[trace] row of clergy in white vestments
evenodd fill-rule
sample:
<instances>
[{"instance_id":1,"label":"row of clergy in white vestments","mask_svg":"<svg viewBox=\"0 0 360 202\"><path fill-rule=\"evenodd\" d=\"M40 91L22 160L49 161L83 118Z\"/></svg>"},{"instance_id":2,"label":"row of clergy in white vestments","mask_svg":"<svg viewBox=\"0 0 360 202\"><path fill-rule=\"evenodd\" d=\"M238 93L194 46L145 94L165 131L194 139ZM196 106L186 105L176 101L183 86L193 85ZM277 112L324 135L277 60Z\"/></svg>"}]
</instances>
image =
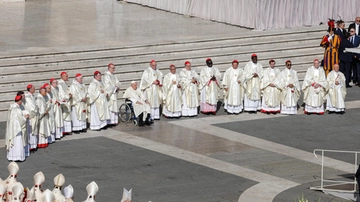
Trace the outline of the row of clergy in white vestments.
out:
<instances>
[{"instance_id":1,"label":"row of clergy in white vestments","mask_svg":"<svg viewBox=\"0 0 360 202\"><path fill-rule=\"evenodd\" d=\"M71 184L63 188L65 183L65 179L64 175L60 174L54 177L53 182L54 182L54 186L52 190L47 189L43 190L42 184L44 183L45 179L45 175L41 171L37 173L33 176L34 181L31 189L25 188L21 182L17 181L18 171L19 173L19 165L15 162L11 162L8 166L9 176L4 180L0 179L0 202L55 202L71 202L75 201L73 196L74 192L74 189ZM95 197L99 189L98 185L93 181L86 186L87 196L86 200L83 202L95 202ZM131 202L132 198L132 190L127 190L124 188L122 197L120 202Z\"/></svg>"},{"instance_id":2,"label":"row of clergy in white vestments","mask_svg":"<svg viewBox=\"0 0 360 202\"><path fill-rule=\"evenodd\" d=\"M316 58L313 65L307 70L302 87L300 88L297 72L291 68L291 61L286 61L286 68L282 71L275 67L275 61L270 59L268 68L264 68L257 60L257 55L253 54L250 60L243 69L239 67L238 60L234 60L231 67L226 70L221 80L221 74L218 68L214 66L210 58L206 59L207 67L202 68L199 76L192 68L189 61L184 62L185 67L177 74L175 65L170 65L170 72L164 76L157 68L156 61L152 60L149 67L144 72L142 76L140 87L150 102L151 113L155 119L159 119L160 104L162 104L162 114L167 117L196 116L198 112L197 110L199 105L201 113L211 113L216 114L218 103L222 93L224 94L224 107L227 112L231 114L236 114L246 111L250 113L255 113L259 110L266 113L277 113L293 115L297 113L298 107L298 100L302 90L304 93L305 113L310 114L314 113L319 114L324 114L324 101L327 100L327 105L326 109L330 112L344 112L345 108L345 98L346 92L344 75L339 70L339 65L335 64L334 70L326 77L323 69L319 67L319 62Z\"/></svg>"},{"instance_id":3,"label":"row of clergy in white vestments","mask_svg":"<svg viewBox=\"0 0 360 202\"><path fill-rule=\"evenodd\" d=\"M83 83L83 76L77 73L69 88L67 83L69 75L65 72L61 72L59 81L51 77L50 82L40 87L39 93L35 96L35 86L28 84L26 93L21 92L15 97L15 101L10 107L8 114L5 142L8 160L13 161L24 161L26 157L30 155L30 151L39 148L44 148L55 141L72 132L84 132L87 128L87 120L90 124L90 130L99 130L108 125L114 125L118 124L118 114L119 110L118 101L118 93L120 84L114 73L115 68L113 64L109 64L106 72L102 74L98 71L94 71L94 79L87 88Z\"/></svg>"}]
</instances>

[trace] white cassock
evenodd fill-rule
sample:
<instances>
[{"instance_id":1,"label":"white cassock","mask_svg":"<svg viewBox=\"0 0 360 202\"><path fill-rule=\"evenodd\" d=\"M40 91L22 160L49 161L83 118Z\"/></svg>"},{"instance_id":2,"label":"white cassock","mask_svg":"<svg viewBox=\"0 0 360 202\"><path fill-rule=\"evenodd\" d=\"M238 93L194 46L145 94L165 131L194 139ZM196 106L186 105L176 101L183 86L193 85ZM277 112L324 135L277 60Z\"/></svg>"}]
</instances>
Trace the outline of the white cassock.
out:
<instances>
[{"instance_id":1,"label":"white cassock","mask_svg":"<svg viewBox=\"0 0 360 202\"><path fill-rule=\"evenodd\" d=\"M340 72L341 71L335 72L334 70L329 73L327 77L328 87L327 101L327 105L326 109L331 112L341 112L345 110L345 102L346 90L345 79L346 81L344 74ZM337 86L335 83L337 80L339 83Z\"/></svg>"},{"instance_id":2,"label":"white cassock","mask_svg":"<svg viewBox=\"0 0 360 202\"><path fill-rule=\"evenodd\" d=\"M263 97L262 98L262 105L261 110L262 112L266 112L275 113L280 112L280 88L279 86L271 87L270 84L272 84L276 85L277 77L280 73L280 71L278 68L274 68L268 67L270 68L266 68L263 72L263 76L261 84L261 89Z\"/></svg>"},{"instance_id":3,"label":"white cassock","mask_svg":"<svg viewBox=\"0 0 360 202\"><path fill-rule=\"evenodd\" d=\"M180 81L183 90L182 99L182 105L183 103L182 110L182 116L196 116L198 113L198 107L200 103L199 97L198 82L200 82L200 78L198 74L197 74L195 70L188 70L185 68L181 70L180 74L181 82ZM196 79L196 83L192 83L192 79Z\"/></svg>"},{"instance_id":4,"label":"white cassock","mask_svg":"<svg viewBox=\"0 0 360 202\"><path fill-rule=\"evenodd\" d=\"M326 92L327 84L325 73L323 69L319 67L320 68L316 68L314 66L310 67L309 67L306 73L303 83L302 88L303 93L304 91L305 113L316 113L323 114L324 112L324 105L323 107ZM315 89L314 85L319 84L322 86L316 89Z\"/></svg>"},{"instance_id":5,"label":"white cassock","mask_svg":"<svg viewBox=\"0 0 360 202\"><path fill-rule=\"evenodd\" d=\"M62 138L63 137L64 127L63 115L62 112L61 101L59 98L59 93L58 88L53 88L55 87L51 86L51 91L53 102L54 103L56 102L53 107L54 112L55 130L55 138L58 139Z\"/></svg>"},{"instance_id":6,"label":"white cassock","mask_svg":"<svg viewBox=\"0 0 360 202\"><path fill-rule=\"evenodd\" d=\"M123 98L131 100L135 115L136 116L138 117L141 113L145 113L143 115L143 121L145 121L147 117L148 113L149 115L151 111L151 109L150 105L145 103L146 98L145 97L143 93L141 92L139 88L136 90L135 91L132 87L128 87L124 93ZM137 104L137 102L141 102L143 104Z\"/></svg>"},{"instance_id":7,"label":"white cassock","mask_svg":"<svg viewBox=\"0 0 360 202\"><path fill-rule=\"evenodd\" d=\"M143 73L140 84L140 90L144 92L145 98L150 102L152 119L160 119L160 105L162 102L163 94L162 96L162 91L161 87L163 82L162 81L163 74L158 69L154 70L150 67L148 67ZM153 84L154 80L155 82L157 79L160 83L160 85L157 85Z\"/></svg>"},{"instance_id":8,"label":"white cassock","mask_svg":"<svg viewBox=\"0 0 360 202\"><path fill-rule=\"evenodd\" d=\"M7 153L7 159L10 161L24 161L25 159L25 147L27 142L26 127L26 119L23 114L23 113L20 108L20 106L16 103L12 103L9 108L7 121L5 138L5 142Z\"/></svg>"},{"instance_id":9,"label":"white cassock","mask_svg":"<svg viewBox=\"0 0 360 202\"><path fill-rule=\"evenodd\" d=\"M48 145L48 137L50 134L49 120L49 116L48 112L47 114L44 113L48 110L50 110L50 107L43 96L40 94L38 94L36 100L36 106L38 107L39 111L38 126L37 124L38 130L38 148L46 148Z\"/></svg>"},{"instance_id":10,"label":"white cassock","mask_svg":"<svg viewBox=\"0 0 360 202\"><path fill-rule=\"evenodd\" d=\"M35 96L32 94L28 92L26 92L25 95L25 100L23 104L25 108L25 109L29 114L29 118L27 121L27 129L26 129L29 142L30 146L30 150L37 149L38 137L36 134L34 134L37 123L38 109L35 102Z\"/></svg>"},{"instance_id":11,"label":"white cassock","mask_svg":"<svg viewBox=\"0 0 360 202\"><path fill-rule=\"evenodd\" d=\"M45 97L44 97L46 102L49 107L50 110L48 114L49 118L49 122L50 133L48 137L48 143L52 143L55 142L55 131L56 133L55 126L55 120L54 107L54 103L52 94L51 92L46 94L48 95Z\"/></svg>"},{"instance_id":12,"label":"white cassock","mask_svg":"<svg viewBox=\"0 0 360 202\"><path fill-rule=\"evenodd\" d=\"M228 88L228 92L224 90L225 95L224 98L224 110L225 108L228 113L233 113L237 114L241 112L242 112L243 108L244 90L244 81L245 83L243 71L241 68L234 69L233 67L229 67L225 72L223 77L222 84L224 88Z\"/></svg>"},{"instance_id":13,"label":"white cassock","mask_svg":"<svg viewBox=\"0 0 360 202\"><path fill-rule=\"evenodd\" d=\"M75 131L80 131L87 128L86 117L87 119L87 102L83 102L82 99L87 97L87 89L85 85L80 83L75 80L73 80L72 84L70 87L70 91L72 95L72 109L71 113L72 119L72 130Z\"/></svg>"},{"instance_id":14,"label":"white cassock","mask_svg":"<svg viewBox=\"0 0 360 202\"><path fill-rule=\"evenodd\" d=\"M244 105L244 111L256 111L261 109L261 92L260 90L261 80L263 76L263 68L261 64L260 63L256 63L256 64L251 61L249 61L246 65L244 69L245 83ZM253 77L254 72L258 74L258 77Z\"/></svg>"},{"instance_id":15,"label":"white cassock","mask_svg":"<svg viewBox=\"0 0 360 202\"><path fill-rule=\"evenodd\" d=\"M25 140L27 141L23 142L26 144L24 144L25 148L25 155L26 157L30 156L30 145L29 141L30 137L27 131L27 124L28 120L26 120L25 133L22 133L25 135L26 139ZM25 108L23 104L20 105L21 112L22 110L23 115L27 115L25 114L29 115L29 113Z\"/></svg>"},{"instance_id":16,"label":"white cassock","mask_svg":"<svg viewBox=\"0 0 360 202\"><path fill-rule=\"evenodd\" d=\"M93 130L98 130L106 126L107 122L110 118L109 105L108 107L107 95L106 97L107 92L102 82L95 79L93 79L93 80L90 84L88 89L88 93L90 106L90 129ZM103 92L105 93L101 93L101 90L105 91Z\"/></svg>"},{"instance_id":17,"label":"white cassock","mask_svg":"<svg viewBox=\"0 0 360 202\"><path fill-rule=\"evenodd\" d=\"M72 129L71 124L71 99L69 95L70 94L70 90L67 84L64 80L61 79L58 81L59 99L61 101L61 105L63 116L63 120L64 132L67 133L71 133Z\"/></svg>"},{"instance_id":18,"label":"white cassock","mask_svg":"<svg viewBox=\"0 0 360 202\"><path fill-rule=\"evenodd\" d=\"M300 96L300 87L297 75L297 72L294 70L285 68L278 76L278 78L276 84L281 90L280 98L281 106L281 114L291 114L289 115L297 114L297 103ZM293 84L292 88L288 87L289 84Z\"/></svg>"},{"instance_id":19,"label":"white cassock","mask_svg":"<svg viewBox=\"0 0 360 202\"><path fill-rule=\"evenodd\" d=\"M200 100L200 111L206 113L213 112L211 113L216 113L217 109L217 105L219 97L220 84L221 74L217 67L211 66L213 67L205 67L201 69L200 76L200 86L201 91ZM216 81L209 80L215 75Z\"/></svg>"},{"instance_id":20,"label":"white cassock","mask_svg":"<svg viewBox=\"0 0 360 202\"><path fill-rule=\"evenodd\" d=\"M118 94L117 89L121 88L120 87L120 83L115 75L111 73L108 71L106 71L103 75L102 80L106 89L109 94L109 101L108 99L110 114L110 119L108 123L109 124L118 124L119 107L121 107L118 104Z\"/></svg>"},{"instance_id":21,"label":"white cassock","mask_svg":"<svg viewBox=\"0 0 360 202\"><path fill-rule=\"evenodd\" d=\"M181 94L182 94L181 88L178 88L177 85L180 84L180 78L179 74L175 74L169 73L165 75L162 88L163 90L164 99L163 103L163 110L162 112L165 116L170 117L179 117L181 116L182 104ZM177 83L173 84L173 82L174 81Z\"/></svg>"}]
</instances>

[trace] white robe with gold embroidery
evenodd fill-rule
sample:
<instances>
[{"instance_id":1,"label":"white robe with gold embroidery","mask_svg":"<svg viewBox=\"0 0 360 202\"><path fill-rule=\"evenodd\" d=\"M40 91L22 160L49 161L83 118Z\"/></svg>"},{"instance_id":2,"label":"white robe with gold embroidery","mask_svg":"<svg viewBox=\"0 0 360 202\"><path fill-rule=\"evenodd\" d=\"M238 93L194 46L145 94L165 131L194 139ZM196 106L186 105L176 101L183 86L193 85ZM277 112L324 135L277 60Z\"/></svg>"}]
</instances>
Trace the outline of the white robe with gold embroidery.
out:
<instances>
[{"instance_id":1,"label":"white robe with gold embroidery","mask_svg":"<svg viewBox=\"0 0 360 202\"><path fill-rule=\"evenodd\" d=\"M51 132L49 124L49 114L47 113L50 109L50 107L43 96L40 94L39 93L36 99L36 106L38 107L39 111L39 119L37 127L38 127L38 139L39 137L38 143L38 147L47 147L48 143L48 136L49 136Z\"/></svg>"},{"instance_id":2,"label":"white robe with gold embroidery","mask_svg":"<svg viewBox=\"0 0 360 202\"><path fill-rule=\"evenodd\" d=\"M130 86L131 87L128 87L124 93L123 98L125 98L131 100L135 115L136 116L138 117L141 113L145 113L143 115L143 121L145 121L147 117L147 114L150 114L150 105L145 103L145 99L146 100L144 95L140 90L139 88L135 90ZM136 102L139 102L143 104L139 104Z\"/></svg>"},{"instance_id":3,"label":"white robe with gold embroidery","mask_svg":"<svg viewBox=\"0 0 360 202\"><path fill-rule=\"evenodd\" d=\"M98 81L94 78L93 80L90 84L88 89L89 101L91 107L90 114L91 114L90 127L91 130L98 130L102 128L107 125L107 120L111 119L110 118L110 113L107 99L107 95L108 93L104 87L102 81ZM105 93L101 93L101 90L105 91L103 92Z\"/></svg>"},{"instance_id":4,"label":"white robe with gold embroidery","mask_svg":"<svg viewBox=\"0 0 360 202\"><path fill-rule=\"evenodd\" d=\"M297 103L300 96L300 88L299 81L297 76L297 72L294 70L285 68L278 76L278 78L276 84L281 90L280 100L281 102L281 114L292 114L292 115L297 113ZM288 87L289 84L293 84L292 88Z\"/></svg>"},{"instance_id":5,"label":"white robe with gold embroidery","mask_svg":"<svg viewBox=\"0 0 360 202\"><path fill-rule=\"evenodd\" d=\"M26 92L25 95L25 100L23 103L24 106L26 111L29 113L29 118L27 121L27 134L30 146L30 149L34 149L37 148L37 140L38 142L37 136L38 135L34 134L37 124L38 109L35 102L35 95L28 92Z\"/></svg>"},{"instance_id":6,"label":"white robe with gold embroidery","mask_svg":"<svg viewBox=\"0 0 360 202\"><path fill-rule=\"evenodd\" d=\"M85 129L86 129L87 108L87 101L83 102L82 99L87 97L87 89L85 85L80 83L75 80L73 80L72 84L70 87L70 91L72 95L72 113L71 111L72 119L72 130L75 131L79 131Z\"/></svg>"},{"instance_id":7,"label":"white robe with gold embroidery","mask_svg":"<svg viewBox=\"0 0 360 202\"><path fill-rule=\"evenodd\" d=\"M181 97L182 93L181 88L178 88L178 85L180 85L180 75L176 73L175 74L169 73L165 75L163 83L163 93L164 97L163 112L164 115L170 117L181 117L182 101ZM172 83L175 82L175 84Z\"/></svg>"},{"instance_id":8,"label":"white robe with gold embroidery","mask_svg":"<svg viewBox=\"0 0 360 202\"><path fill-rule=\"evenodd\" d=\"M345 79L346 81L344 74L340 72L341 71L336 72L333 70L328 74L327 79L328 84L327 105L327 110L333 112L340 112L345 110L345 104L346 88ZM339 83L337 86L335 83L337 80Z\"/></svg>"},{"instance_id":9,"label":"white robe with gold embroidery","mask_svg":"<svg viewBox=\"0 0 360 202\"><path fill-rule=\"evenodd\" d=\"M64 80L60 79L58 82L59 98L61 102L62 111L63 115L64 125L64 132L70 133L72 131L71 124L71 103L70 90L67 84Z\"/></svg>"},{"instance_id":10,"label":"white robe with gold embroidery","mask_svg":"<svg viewBox=\"0 0 360 202\"><path fill-rule=\"evenodd\" d=\"M203 112L208 113L206 112L211 112L215 113L217 109L217 103L219 99L220 82L221 76L219 69L214 66L210 67L205 67L201 69L200 76L200 87L201 91L200 102L200 111ZM210 80L214 75L216 79L215 81L211 80Z\"/></svg>"},{"instance_id":11,"label":"white robe with gold embroidery","mask_svg":"<svg viewBox=\"0 0 360 202\"><path fill-rule=\"evenodd\" d=\"M263 77L261 83L261 91L263 96L262 101L262 112L280 112L280 89L276 84L277 78L280 73L279 69L274 67L274 68L268 67L270 68L266 68L263 72ZM276 87L271 87L270 84L274 84L275 86Z\"/></svg>"},{"instance_id":12,"label":"white robe with gold embroidery","mask_svg":"<svg viewBox=\"0 0 360 202\"><path fill-rule=\"evenodd\" d=\"M61 102L59 98L59 92L58 88L53 88L55 87L51 86L51 92L54 105L53 107L54 112L55 130L55 135L56 139L59 139L64 136L63 135L62 133L64 130L64 123L62 111Z\"/></svg>"},{"instance_id":13,"label":"white robe with gold embroidery","mask_svg":"<svg viewBox=\"0 0 360 202\"><path fill-rule=\"evenodd\" d=\"M244 68L245 86L244 106L244 110L247 111L256 111L261 109L261 89L260 91L261 80L263 76L263 67L260 63L256 63L256 64L251 61L249 61ZM258 77L254 77L252 74L257 73Z\"/></svg>"},{"instance_id":14,"label":"white robe with gold embroidery","mask_svg":"<svg viewBox=\"0 0 360 202\"><path fill-rule=\"evenodd\" d=\"M200 105L199 90L200 77L199 76L196 72L195 70L188 70L185 68L181 70L180 74L179 74L181 79L180 83L182 87L183 91L182 98L182 105L183 103L182 110L182 116L196 116L198 112L198 106ZM192 79L196 79L196 83L192 83Z\"/></svg>"},{"instance_id":15,"label":"white robe with gold embroidery","mask_svg":"<svg viewBox=\"0 0 360 202\"><path fill-rule=\"evenodd\" d=\"M324 104L324 99L326 99L325 95L326 93L327 83L326 79L325 72L321 67L317 68L313 66L309 68L308 69L305 76L302 87L302 91L304 92L305 112L316 113L323 113L324 111L323 102ZM315 84L319 84L322 85L318 88L315 88Z\"/></svg>"},{"instance_id":16,"label":"white robe with gold embroidery","mask_svg":"<svg viewBox=\"0 0 360 202\"><path fill-rule=\"evenodd\" d=\"M222 84L223 85L225 94L224 99L224 109L226 109L228 113L239 113L243 110L244 88L244 81L245 83L243 71L241 68L234 69L233 67L229 67L225 72L223 77ZM225 88L229 89L226 92Z\"/></svg>"}]
</instances>

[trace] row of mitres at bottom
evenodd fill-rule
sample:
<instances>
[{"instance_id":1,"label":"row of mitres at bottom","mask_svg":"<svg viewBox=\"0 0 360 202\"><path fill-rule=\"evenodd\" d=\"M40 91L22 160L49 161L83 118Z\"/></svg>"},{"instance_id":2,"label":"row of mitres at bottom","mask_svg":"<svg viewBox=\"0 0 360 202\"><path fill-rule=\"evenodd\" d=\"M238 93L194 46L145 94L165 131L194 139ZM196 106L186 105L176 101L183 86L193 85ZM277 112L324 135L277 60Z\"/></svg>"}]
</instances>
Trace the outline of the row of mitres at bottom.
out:
<instances>
[{"instance_id":1,"label":"row of mitres at bottom","mask_svg":"<svg viewBox=\"0 0 360 202\"><path fill-rule=\"evenodd\" d=\"M0 202L36 202L73 202L73 196L74 190L71 184L65 187L62 194L62 188L65 183L65 177L61 174L57 175L54 179L54 187L52 191L48 189L44 191L41 190L41 186L45 180L44 174L40 171L34 175L34 185L31 189L25 188L25 190L21 183L17 181L17 175L19 171L19 167L16 162L12 162L8 165L9 177L3 181L0 177ZM95 202L95 196L99 189L98 185L93 181L87 185L86 189L88 196L84 202ZM121 202L131 202L132 190L130 189L129 191L124 188L123 194Z\"/></svg>"}]
</instances>

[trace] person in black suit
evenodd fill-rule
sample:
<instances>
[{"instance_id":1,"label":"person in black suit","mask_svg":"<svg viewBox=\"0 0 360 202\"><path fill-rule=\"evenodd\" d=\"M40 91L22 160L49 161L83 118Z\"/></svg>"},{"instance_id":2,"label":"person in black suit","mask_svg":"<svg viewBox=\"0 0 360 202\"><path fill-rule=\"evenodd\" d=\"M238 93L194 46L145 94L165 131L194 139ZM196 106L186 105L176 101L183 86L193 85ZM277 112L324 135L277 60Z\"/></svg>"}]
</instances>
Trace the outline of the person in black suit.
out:
<instances>
[{"instance_id":1,"label":"person in black suit","mask_svg":"<svg viewBox=\"0 0 360 202\"><path fill-rule=\"evenodd\" d=\"M360 82L360 54L354 54L354 56L352 64L352 78L353 82L355 85L359 85L360 84L359 80ZM349 41L353 44L354 47L359 47L360 45L360 36L357 36L355 33L355 28L350 28L350 37Z\"/></svg>"},{"instance_id":2,"label":"person in black suit","mask_svg":"<svg viewBox=\"0 0 360 202\"><path fill-rule=\"evenodd\" d=\"M350 34L346 32L345 37L346 37L345 39L341 41L339 49L340 70L345 76L346 80L346 86L347 88L352 87L349 85L351 78L351 66L353 59L353 53L349 52L344 52L345 48L353 48L354 46L348 39L350 38Z\"/></svg>"},{"instance_id":3,"label":"person in black suit","mask_svg":"<svg viewBox=\"0 0 360 202\"><path fill-rule=\"evenodd\" d=\"M344 21L340 19L340 20L337 21L337 28L334 33L338 35L341 39L341 40L346 39L345 35L346 31L345 28L345 23Z\"/></svg>"},{"instance_id":4,"label":"person in black suit","mask_svg":"<svg viewBox=\"0 0 360 202\"><path fill-rule=\"evenodd\" d=\"M356 17L355 22L350 24L348 28L349 33L350 31L350 29L353 28L355 29L355 34L359 36L360 34L360 17Z\"/></svg>"}]
</instances>

